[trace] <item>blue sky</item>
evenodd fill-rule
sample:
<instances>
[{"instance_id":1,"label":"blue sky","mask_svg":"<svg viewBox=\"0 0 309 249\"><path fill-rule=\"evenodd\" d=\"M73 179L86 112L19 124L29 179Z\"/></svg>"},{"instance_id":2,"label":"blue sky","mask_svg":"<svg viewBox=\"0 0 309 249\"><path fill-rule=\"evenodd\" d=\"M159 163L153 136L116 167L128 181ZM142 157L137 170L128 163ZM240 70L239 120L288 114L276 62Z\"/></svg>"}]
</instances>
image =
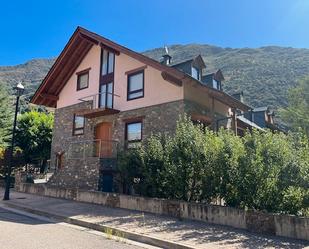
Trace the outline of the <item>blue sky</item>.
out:
<instances>
[{"instance_id":1,"label":"blue sky","mask_svg":"<svg viewBox=\"0 0 309 249\"><path fill-rule=\"evenodd\" d=\"M12 1L1 1L1 11L0 20L1 28L0 51L0 65L12 65L22 63L33 58L45 58L54 57L59 54L73 32L78 25L82 26L102 35L134 50L141 51L169 44L183 44L192 43L211 44L226 47L258 47L268 45L273 45L309 48L309 0L170 0L126 0L107 0L97 1L91 0L79 1L75 0L69 1L64 0L42 1Z\"/></svg>"}]
</instances>

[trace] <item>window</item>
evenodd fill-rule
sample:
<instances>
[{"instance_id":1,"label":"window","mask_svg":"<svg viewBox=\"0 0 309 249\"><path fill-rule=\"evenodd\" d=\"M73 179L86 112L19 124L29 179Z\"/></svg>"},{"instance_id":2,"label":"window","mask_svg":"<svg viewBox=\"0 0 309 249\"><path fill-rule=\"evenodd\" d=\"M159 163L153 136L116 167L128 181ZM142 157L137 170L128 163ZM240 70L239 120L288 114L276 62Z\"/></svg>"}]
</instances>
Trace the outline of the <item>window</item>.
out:
<instances>
[{"instance_id":1,"label":"window","mask_svg":"<svg viewBox=\"0 0 309 249\"><path fill-rule=\"evenodd\" d=\"M84 130L85 120L83 116L74 115L73 128L73 135L82 135L84 134Z\"/></svg>"},{"instance_id":2,"label":"window","mask_svg":"<svg viewBox=\"0 0 309 249\"><path fill-rule=\"evenodd\" d=\"M100 107L103 108L113 108L113 82L111 82L109 83L100 85Z\"/></svg>"},{"instance_id":3,"label":"window","mask_svg":"<svg viewBox=\"0 0 309 249\"><path fill-rule=\"evenodd\" d=\"M194 67L192 67L192 77L198 80L200 80L200 70L198 68Z\"/></svg>"},{"instance_id":4,"label":"window","mask_svg":"<svg viewBox=\"0 0 309 249\"><path fill-rule=\"evenodd\" d=\"M218 83L214 78L213 81L213 88L218 89Z\"/></svg>"},{"instance_id":5,"label":"window","mask_svg":"<svg viewBox=\"0 0 309 249\"><path fill-rule=\"evenodd\" d=\"M144 70L142 71L131 74L128 75L128 83L127 96L127 100L131 100L144 97Z\"/></svg>"},{"instance_id":6,"label":"window","mask_svg":"<svg viewBox=\"0 0 309 249\"><path fill-rule=\"evenodd\" d=\"M81 90L87 88L88 88L89 80L89 71L85 72L83 72L77 73L77 90Z\"/></svg>"},{"instance_id":7,"label":"window","mask_svg":"<svg viewBox=\"0 0 309 249\"><path fill-rule=\"evenodd\" d=\"M221 90L221 86L220 82L214 79L213 80L213 88L218 89L216 90Z\"/></svg>"},{"instance_id":8,"label":"window","mask_svg":"<svg viewBox=\"0 0 309 249\"><path fill-rule=\"evenodd\" d=\"M103 76L114 72L114 64L115 54L106 50L102 50L102 58L101 69L101 73Z\"/></svg>"},{"instance_id":9,"label":"window","mask_svg":"<svg viewBox=\"0 0 309 249\"><path fill-rule=\"evenodd\" d=\"M126 125L126 132L125 136L127 148L134 148L140 145L142 138L142 122L140 121L136 122L128 123Z\"/></svg>"}]
</instances>

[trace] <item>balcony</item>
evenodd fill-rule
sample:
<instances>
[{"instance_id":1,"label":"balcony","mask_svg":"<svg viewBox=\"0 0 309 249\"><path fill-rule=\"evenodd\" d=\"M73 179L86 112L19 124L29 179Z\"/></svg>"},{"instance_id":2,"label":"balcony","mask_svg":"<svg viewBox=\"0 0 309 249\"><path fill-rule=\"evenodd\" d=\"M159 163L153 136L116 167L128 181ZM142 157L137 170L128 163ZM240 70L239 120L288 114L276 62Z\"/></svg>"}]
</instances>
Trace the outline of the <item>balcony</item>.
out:
<instances>
[{"instance_id":1,"label":"balcony","mask_svg":"<svg viewBox=\"0 0 309 249\"><path fill-rule=\"evenodd\" d=\"M80 102L88 102L92 103L90 109L82 109L76 112L75 114L80 116L84 116L86 118L93 118L101 116L116 114L120 112L120 111L113 108L114 104L114 98L117 97L121 97L118 95L113 93L107 92L100 92L100 93L87 96L79 99Z\"/></svg>"},{"instance_id":2,"label":"balcony","mask_svg":"<svg viewBox=\"0 0 309 249\"><path fill-rule=\"evenodd\" d=\"M72 142L69 144L68 155L68 159L72 159L85 160L88 158L110 159L114 159L117 158L118 146L118 141L110 140L103 140L98 139L94 140L88 140Z\"/></svg>"}]
</instances>

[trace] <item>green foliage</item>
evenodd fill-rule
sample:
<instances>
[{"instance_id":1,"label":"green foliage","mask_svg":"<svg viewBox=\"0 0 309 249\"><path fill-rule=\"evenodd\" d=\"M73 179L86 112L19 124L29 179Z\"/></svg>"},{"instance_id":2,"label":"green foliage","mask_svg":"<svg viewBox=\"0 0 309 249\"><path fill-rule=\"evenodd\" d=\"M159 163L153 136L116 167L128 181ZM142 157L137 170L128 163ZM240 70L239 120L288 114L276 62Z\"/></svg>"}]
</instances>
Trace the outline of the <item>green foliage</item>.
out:
<instances>
[{"instance_id":1,"label":"green foliage","mask_svg":"<svg viewBox=\"0 0 309 249\"><path fill-rule=\"evenodd\" d=\"M20 115L18 118L18 121L16 133L16 146L22 149L24 158L26 163L30 163L34 160L45 160L49 158L50 154L52 134L53 120L53 114L42 112L34 111L34 110Z\"/></svg>"},{"instance_id":2,"label":"green foliage","mask_svg":"<svg viewBox=\"0 0 309 249\"><path fill-rule=\"evenodd\" d=\"M309 137L309 77L300 81L297 87L293 88L289 90L288 99L288 107L281 110L281 115L284 121L291 125L294 130L302 129Z\"/></svg>"},{"instance_id":3,"label":"green foliage","mask_svg":"<svg viewBox=\"0 0 309 249\"><path fill-rule=\"evenodd\" d=\"M0 82L0 147L6 147L9 139L12 127L12 110L11 108L12 104L9 98L9 97L8 93L5 87Z\"/></svg>"},{"instance_id":4,"label":"green foliage","mask_svg":"<svg viewBox=\"0 0 309 249\"><path fill-rule=\"evenodd\" d=\"M139 148L120 153L120 168L127 185L133 187L135 192L144 196L159 197L189 201L205 202L209 203L215 200L221 199L229 206L274 212L307 215L309 211L309 145L307 137L301 133L292 133L288 134L256 131L247 134L242 138L235 136L231 131L221 129L217 134L199 125L194 125L188 117L183 117L178 121L175 135L171 137L161 136L153 136L149 139Z\"/></svg>"}]
</instances>

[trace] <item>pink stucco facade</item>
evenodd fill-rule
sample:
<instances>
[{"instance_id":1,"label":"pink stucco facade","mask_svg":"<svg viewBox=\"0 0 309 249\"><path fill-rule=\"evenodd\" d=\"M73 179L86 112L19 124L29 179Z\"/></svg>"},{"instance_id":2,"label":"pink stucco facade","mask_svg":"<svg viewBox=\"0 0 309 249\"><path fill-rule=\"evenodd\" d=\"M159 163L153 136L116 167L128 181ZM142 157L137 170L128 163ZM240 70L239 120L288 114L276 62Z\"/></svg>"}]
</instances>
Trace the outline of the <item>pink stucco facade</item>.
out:
<instances>
[{"instance_id":1,"label":"pink stucco facade","mask_svg":"<svg viewBox=\"0 0 309 249\"><path fill-rule=\"evenodd\" d=\"M75 104L80 103L79 99L99 92L99 83L100 61L100 46L93 46L91 50L90 50L76 70L72 75L62 90L59 95L59 99L57 102L57 108L61 108ZM78 72L86 69L91 68L89 72L89 87L83 90L77 91L77 77L76 72Z\"/></svg>"},{"instance_id":2,"label":"pink stucco facade","mask_svg":"<svg viewBox=\"0 0 309 249\"><path fill-rule=\"evenodd\" d=\"M118 56L115 56L114 83L114 109L122 111L126 111L175 101L184 99L192 101L199 104L209 110L212 108L212 99L208 94L206 90L204 91L200 87L196 87L196 83L187 81L181 86L176 85L164 80L160 71L148 65L144 70L144 96L145 97L133 100L127 100L127 76L126 72L145 66L145 64L121 52ZM95 95L99 93L100 61L100 56L101 50L100 46L93 46L76 70L72 75L61 92L57 104L57 108L60 108L80 103L80 99L89 96ZM89 72L89 87L85 89L77 91L77 72L90 68L91 68ZM217 100L214 100L214 112L222 114L220 115L228 116L230 111L230 107ZM91 100L92 96L86 99Z\"/></svg>"},{"instance_id":3,"label":"pink stucco facade","mask_svg":"<svg viewBox=\"0 0 309 249\"><path fill-rule=\"evenodd\" d=\"M145 69L144 74L144 97L138 99L127 101L127 72L146 65L139 61L121 52L118 56L115 56L114 83L114 94L119 96L114 96L114 109L124 111L175 101L180 100L184 98L184 87L175 85L168 82L163 79L160 71L148 65ZM80 103L79 99L88 96L98 94L99 90L100 60L100 46L93 46L76 70L72 75L61 92L57 104L57 109L75 104ZM91 68L89 72L89 87L85 89L77 91L77 72L87 69L87 68Z\"/></svg>"}]
</instances>

